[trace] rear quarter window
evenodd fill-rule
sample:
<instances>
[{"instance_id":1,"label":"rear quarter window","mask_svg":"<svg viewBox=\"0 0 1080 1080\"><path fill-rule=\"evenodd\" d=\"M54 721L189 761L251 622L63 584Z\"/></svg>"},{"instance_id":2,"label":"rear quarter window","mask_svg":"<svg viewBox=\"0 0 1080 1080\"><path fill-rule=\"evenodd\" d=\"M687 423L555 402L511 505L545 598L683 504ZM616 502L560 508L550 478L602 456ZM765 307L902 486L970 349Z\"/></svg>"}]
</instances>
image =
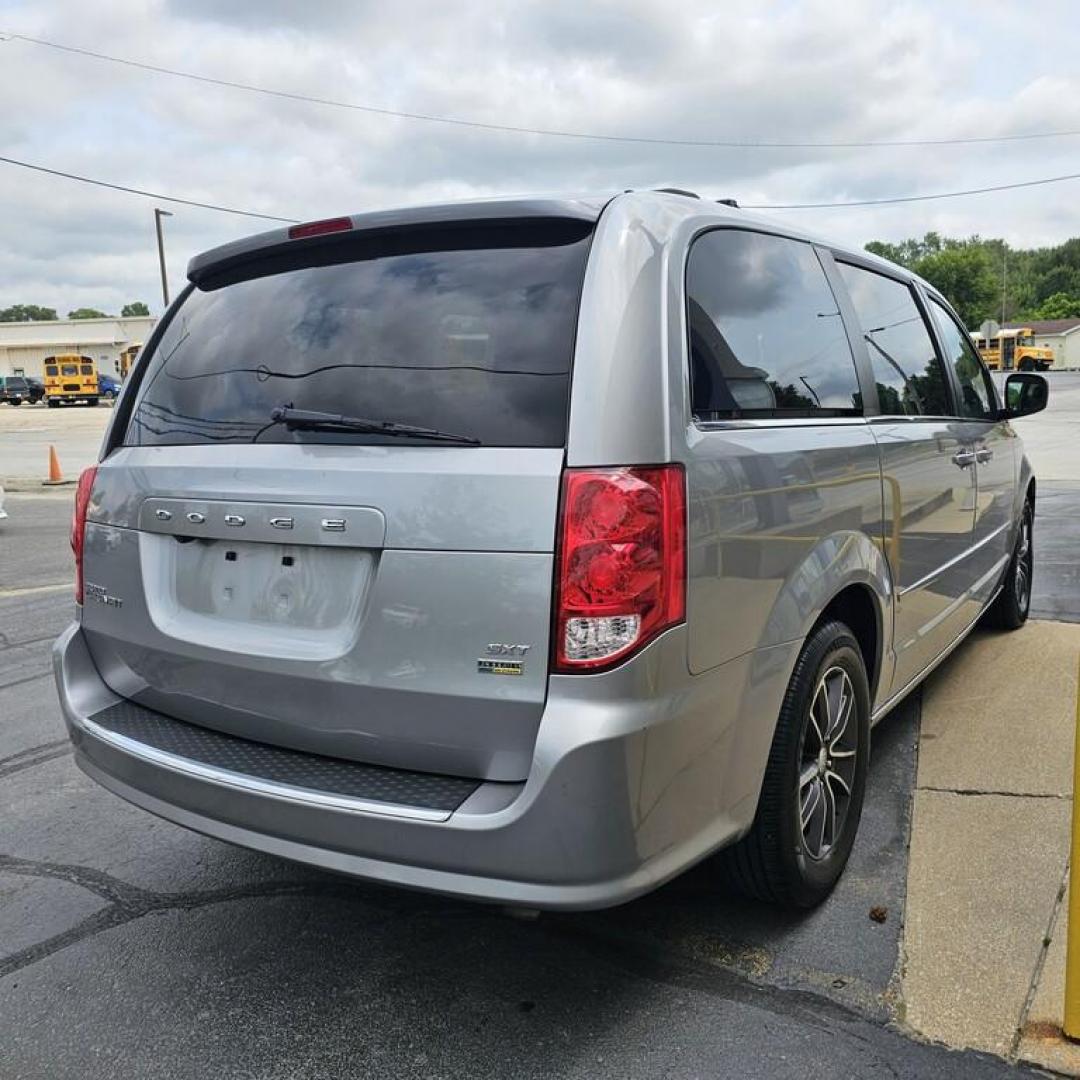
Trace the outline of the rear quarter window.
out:
<instances>
[{"instance_id":1,"label":"rear quarter window","mask_svg":"<svg viewBox=\"0 0 1080 1080\"><path fill-rule=\"evenodd\" d=\"M821 263L811 244L766 234L726 229L705 233L692 245L687 266L687 296L693 414L702 420L736 417L787 417L860 414L862 403L855 365L840 312Z\"/></svg>"},{"instance_id":2,"label":"rear quarter window","mask_svg":"<svg viewBox=\"0 0 1080 1080\"><path fill-rule=\"evenodd\" d=\"M271 412L281 406L410 424L472 437L492 446L561 446L565 443L570 373L578 308L592 225L550 221L518 226L474 227L350 241L325 250L305 248L284 264L275 256L272 271L214 288L190 290L152 352L141 359L146 374L124 438L128 445L274 442L379 443L386 437L352 432L292 431L271 423Z\"/></svg>"}]
</instances>

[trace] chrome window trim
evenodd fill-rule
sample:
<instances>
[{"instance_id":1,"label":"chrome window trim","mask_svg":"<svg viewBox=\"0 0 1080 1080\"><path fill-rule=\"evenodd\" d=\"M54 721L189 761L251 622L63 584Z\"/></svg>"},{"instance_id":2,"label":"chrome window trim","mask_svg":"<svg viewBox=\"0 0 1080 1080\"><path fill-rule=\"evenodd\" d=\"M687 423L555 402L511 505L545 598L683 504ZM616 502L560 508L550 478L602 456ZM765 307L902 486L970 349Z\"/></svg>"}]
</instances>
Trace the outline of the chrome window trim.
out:
<instances>
[{"instance_id":1,"label":"chrome window trim","mask_svg":"<svg viewBox=\"0 0 1080 1080\"><path fill-rule=\"evenodd\" d=\"M972 554L992 541L1007 529L1013 527L1015 523L1011 521L1007 521L956 556L951 559L917 581L899 590L897 594L899 600L911 592L923 588L945 572L956 566Z\"/></svg>"},{"instance_id":2,"label":"chrome window trim","mask_svg":"<svg viewBox=\"0 0 1080 1080\"><path fill-rule=\"evenodd\" d=\"M789 418L776 417L756 418L735 418L713 421L702 421L692 416L691 425L699 431L705 433L712 431L766 427L785 427L858 426L865 425L870 418L862 416L850 417L811 417Z\"/></svg>"},{"instance_id":3,"label":"chrome window trim","mask_svg":"<svg viewBox=\"0 0 1080 1080\"><path fill-rule=\"evenodd\" d=\"M871 725L875 724L894 708L940 666L965 639L978 623L982 616L992 605L1002 591L1000 584L993 592L985 605L971 621L957 636L953 641L940 652L936 658L899 690L893 694L871 713Z\"/></svg>"}]
</instances>

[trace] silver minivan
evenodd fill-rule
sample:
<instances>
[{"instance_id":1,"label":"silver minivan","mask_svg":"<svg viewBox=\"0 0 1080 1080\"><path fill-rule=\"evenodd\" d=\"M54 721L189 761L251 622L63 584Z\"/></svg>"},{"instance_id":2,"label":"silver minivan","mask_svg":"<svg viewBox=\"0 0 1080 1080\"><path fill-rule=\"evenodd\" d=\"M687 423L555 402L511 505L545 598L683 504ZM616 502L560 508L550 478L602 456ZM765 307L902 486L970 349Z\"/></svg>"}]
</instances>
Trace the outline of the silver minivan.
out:
<instances>
[{"instance_id":1,"label":"silver minivan","mask_svg":"<svg viewBox=\"0 0 1080 1080\"><path fill-rule=\"evenodd\" d=\"M1030 606L1035 482L1010 419L1045 407L1048 383L1038 374L1009 374L1003 403L955 313L934 289L896 266L687 193L659 191L432 206L315 221L225 245L192 259L189 285L158 325L125 385L96 466L80 477L73 530L78 616L54 647L57 686L80 768L134 805L213 837L361 878L499 902L551 908L596 908L630 900L716 852L736 886L759 899L803 907L822 900L842 872L859 825L873 724L913 689L987 612L1005 629L1023 624Z\"/></svg>"}]
</instances>

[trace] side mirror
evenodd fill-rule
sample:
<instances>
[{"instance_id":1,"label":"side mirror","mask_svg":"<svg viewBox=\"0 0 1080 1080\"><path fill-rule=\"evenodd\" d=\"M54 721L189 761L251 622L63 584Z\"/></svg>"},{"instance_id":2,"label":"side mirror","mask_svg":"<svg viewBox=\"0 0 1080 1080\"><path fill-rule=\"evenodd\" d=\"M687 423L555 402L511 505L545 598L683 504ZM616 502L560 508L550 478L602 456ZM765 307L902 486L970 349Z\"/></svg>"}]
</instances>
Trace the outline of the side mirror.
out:
<instances>
[{"instance_id":1,"label":"side mirror","mask_svg":"<svg viewBox=\"0 0 1080 1080\"><path fill-rule=\"evenodd\" d=\"M1015 418L1032 414L1044 410L1047 404L1049 388L1047 378L1038 374L1024 372L1009 374L1006 380L1004 393L1005 405L1002 418Z\"/></svg>"}]
</instances>

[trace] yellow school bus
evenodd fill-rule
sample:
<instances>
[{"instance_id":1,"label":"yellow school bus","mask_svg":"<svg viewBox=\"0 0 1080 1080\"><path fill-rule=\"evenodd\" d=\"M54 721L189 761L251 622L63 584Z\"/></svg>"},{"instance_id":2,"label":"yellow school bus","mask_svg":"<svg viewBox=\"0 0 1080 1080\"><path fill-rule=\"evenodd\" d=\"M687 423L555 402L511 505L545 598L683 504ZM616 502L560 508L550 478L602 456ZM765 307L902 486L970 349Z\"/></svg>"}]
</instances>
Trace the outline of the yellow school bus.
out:
<instances>
[{"instance_id":1,"label":"yellow school bus","mask_svg":"<svg viewBox=\"0 0 1080 1080\"><path fill-rule=\"evenodd\" d=\"M119 353L119 373L121 379L125 379L140 351L142 347L142 342L133 342Z\"/></svg>"},{"instance_id":2,"label":"yellow school bus","mask_svg":"<svg viewBox=\"0 0 1080 1080\"><path fill-rule=\"evenodd\" d=\"M44 362L46 395L48 407L56 408L62 404L84 402L95 407L99 402L99 390L97 366L92 358L84 355L66 354L47 357Z\"/></svg>"},{"instance_id":3,"label":"yellow school bus","mask_svg":"<svg viewBox=\"0 0 1080 1080\"><path fill-rule=\"evenodd\" d=\"M1048 348L1039 347L1034 344L1034 332L1030 327L1001 329L989 342L981 332L972 333L972 338L986 366L992 370L1044 371L1050 368L1053 362L1053 351Z\"/></svg>"}]
</instances>

